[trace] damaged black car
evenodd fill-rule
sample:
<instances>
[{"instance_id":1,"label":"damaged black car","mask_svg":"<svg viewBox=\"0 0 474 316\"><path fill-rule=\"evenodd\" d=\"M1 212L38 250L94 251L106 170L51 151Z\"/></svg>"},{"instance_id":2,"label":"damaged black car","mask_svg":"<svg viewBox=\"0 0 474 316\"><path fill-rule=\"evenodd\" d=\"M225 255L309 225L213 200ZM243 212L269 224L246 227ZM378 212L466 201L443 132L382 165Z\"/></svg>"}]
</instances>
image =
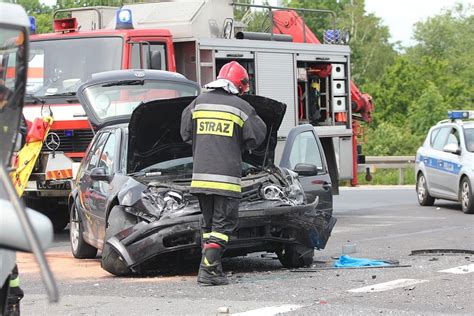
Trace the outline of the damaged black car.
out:
<instances>
[{"instance_id":1,"label":"damaged black car","mask_svg":"<svg viewBox=\"0 0 474 316\"><path fill-rule=\"evenodd\" d=\"M180 134L181 111L200 93L200 86L176 73L152 70L122 70L97 74L78 89L78 96L91 122L98 130L88 149L79 169L69 201L70 213L70 237L72 253L77 258L95 258L99 249L102 253L101 266L114 275L138 274L157 271L177 258L201 258L201 239L200 230L202 219L197 198L189 193L193 165L191 145L182 141ZM266 140L256 151L243 153L242 174L242 198L240 202L238 228L230 239L225 256L241 256L254 252L275 252L283 266L290 268L305 266L312 263L314 251L325 247L336 220L332 215L331 181L321 144L312 125L302 125L293 128L284 141L278 139L277 134L286 110L286 105L268 98L250 95L242 97L251 104L267 126Z\"/></svg>"}]
</instances>

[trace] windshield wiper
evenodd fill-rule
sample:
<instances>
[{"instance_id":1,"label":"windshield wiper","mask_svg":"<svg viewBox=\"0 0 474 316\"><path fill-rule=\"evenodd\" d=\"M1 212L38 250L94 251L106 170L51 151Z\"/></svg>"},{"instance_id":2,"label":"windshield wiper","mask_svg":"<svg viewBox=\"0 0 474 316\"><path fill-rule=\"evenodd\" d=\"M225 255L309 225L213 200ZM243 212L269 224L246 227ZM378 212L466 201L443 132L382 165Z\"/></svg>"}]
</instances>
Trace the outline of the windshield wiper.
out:
<instances>
[{"instance_id":1,"label":"windshield wiper","mask_svg":"<svg viewBox=\"0 0 474 316\"><path fill-rule=\"evenodd\" d=\"M27 99L34 101L31 103L35 104L39 104L37 103L44 104L45 104L45 100L32 94L25 94L25 99L26 99L29 100Z\"/></svg>"},{"instance_id":2,"label":"windshield wiper","mask_svg":"<svg viewBox=\"0 0 474 316\"><path fill-rule=\"evenodd\" d=\"M57 93L53 94L48 94L44 96L54 96L52 97L61 96L76 96L76 92L72 91L68 91L68 92Z\"/></svg>"},{"instance_id":3,"label":"windshield wiper","mask_svg":"<svg viewBox=\"0 0 474 316\"><path fill-rule=\"evenodd\" d=\"M127 85L143 85L145 81L146 80L140 80L136 79L138 80L124 80L116 81L104 84L101 86L104 87L120 86Z\"/></svg>"},{"instance_id":4,"label":"windshield wiper","mask_svg":"<svg viewBox=\"0 0 474 316\"><path fill-rule=\"evenodd\" d=\"M164 171L165 173L166 169L152 168L148 169L141 170L133 173L127 174L130 176L142 176L144 175L148 177L148 176L152 176L161 175Z\"/></svg>"}]
</instances>

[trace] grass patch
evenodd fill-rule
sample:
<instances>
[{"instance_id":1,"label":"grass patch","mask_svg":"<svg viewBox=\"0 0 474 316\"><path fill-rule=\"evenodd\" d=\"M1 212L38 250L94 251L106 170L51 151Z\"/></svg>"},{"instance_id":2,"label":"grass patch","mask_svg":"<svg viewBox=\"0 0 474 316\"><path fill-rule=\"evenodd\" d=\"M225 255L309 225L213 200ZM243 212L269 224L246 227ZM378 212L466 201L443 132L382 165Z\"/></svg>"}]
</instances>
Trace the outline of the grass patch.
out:
<instances>
[{"instance_id":1,"label":"grass patch","mask_svg":"<svg viewBox=\"0 0 474 316\"><path fill-rule=\"evenodd\" d=\"M371 173L372 177L373 177L372 181L368 182L365 178L365 173L358 174L358 180L360 185L367 185L365 184L374 185L398 185L399 183L400 173L399 169L378 169L373 173ZM416 182L415 176L415 172L414 168L404 168L403 171L403 183L400 184L414 185Z\"/></svg>"},{"instance_id":2,"label":"grass patch","mask_svg":"<svg viewBox=\"0 0 474 316\"><path fill-rule=\"evenodd\" d=\"M365 178L366 174L364 173L358 173L358 185L399 185L399 179L400 173L399 169L377 169L375 172L371 173L372 177L372 181L368 182ZM414 185L416 182L415 176L415 172L414 168L403 168L403 185ZM350 186L350 181L343 181L340 186Z\"/></svg>"}]
</instances>

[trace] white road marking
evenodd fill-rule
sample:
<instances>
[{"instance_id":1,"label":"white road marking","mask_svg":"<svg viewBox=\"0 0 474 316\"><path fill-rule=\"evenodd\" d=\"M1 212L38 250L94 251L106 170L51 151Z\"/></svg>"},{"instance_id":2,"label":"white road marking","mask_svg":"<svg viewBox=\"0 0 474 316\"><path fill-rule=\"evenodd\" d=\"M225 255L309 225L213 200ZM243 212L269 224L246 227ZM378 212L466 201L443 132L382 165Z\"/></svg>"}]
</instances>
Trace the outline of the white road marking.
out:
<instances>
[{"instance_id":1,"label":"white road marking","mask_svg":"<svg viewBox=\"0 0 474 316\"><path fill-rule=\"evenodd\" d=\"M428 280L412 279L399 279L395 280L383 283L376 284L369 286L354 289L348 290L348 292L359 293L365 293L380 292L408 286L421 283L428 282Z\"/></svg>"},{"instance_id":2,"label":"white road marking","mask_svg":"<svg viewBox=\"0 0 474 316\"><path fill-rule=\"evenodd\" d=\"M281 313L285 313L297 310L304 306L300 305L284 304L286 305L277 306L273 306L261 308L244 312L232 314L230 315L241 316L270 316L277 315Z\"/></svg>"},{"instance_id":3,"label":"white road marking","mask_svg":"<svg viewBox=\"0 0 474 316\"><path fill-rule=\"evenodd\" d=\"M448 269L437 271L439 272L446 273L461 274L465 274L474 272L474 264L469 264L471 265L466 265Z\"/></svg>"}]
</instances>

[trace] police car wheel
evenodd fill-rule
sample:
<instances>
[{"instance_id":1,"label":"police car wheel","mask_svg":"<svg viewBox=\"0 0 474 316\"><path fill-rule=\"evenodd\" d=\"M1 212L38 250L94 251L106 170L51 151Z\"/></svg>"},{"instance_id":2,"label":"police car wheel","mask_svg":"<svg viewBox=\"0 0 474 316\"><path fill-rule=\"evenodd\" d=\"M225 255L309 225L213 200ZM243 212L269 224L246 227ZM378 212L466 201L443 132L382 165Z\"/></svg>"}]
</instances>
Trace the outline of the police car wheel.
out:
<instances>
[{"instance_id":1,"label":"police car wheel","mask_svg":"<svg viewBox=\"0 0 474 316\"><path fill-rule=\"evenodd\" d=\"M71 249L72 253L75 258L84 259L88 259L95 258L98 250L94 247L86 243L83 238L83 225L81 220L78 214L77 209L73 202L70 213L70 237Z\"/></svg>"},{"instance_id":2,"label":"police car wheel","mask_svg":"<svg viewBox=\"0 0 474 316\"><path fill-rule=\"evenodd\" d=\"M472 192L472 187L468 178L464 177L461 182L460 189L460 200L462 207L462 211L467 214L473 214L474 212L474 199L472 195L473 191Z\"/></svg>"},{"instance_id":3,"label":"police car wheel","mask_svg":"<svg viewBox=\"0 0 474 316\"><path fill-rule=\"evenodd\" d=\"M435 200L429 193L427 186L426 179L422 173L421 172L417 178L416 186L416 190L419 204L422 206L431 206L433 205Z\"/></svg>"}]
</instances>

